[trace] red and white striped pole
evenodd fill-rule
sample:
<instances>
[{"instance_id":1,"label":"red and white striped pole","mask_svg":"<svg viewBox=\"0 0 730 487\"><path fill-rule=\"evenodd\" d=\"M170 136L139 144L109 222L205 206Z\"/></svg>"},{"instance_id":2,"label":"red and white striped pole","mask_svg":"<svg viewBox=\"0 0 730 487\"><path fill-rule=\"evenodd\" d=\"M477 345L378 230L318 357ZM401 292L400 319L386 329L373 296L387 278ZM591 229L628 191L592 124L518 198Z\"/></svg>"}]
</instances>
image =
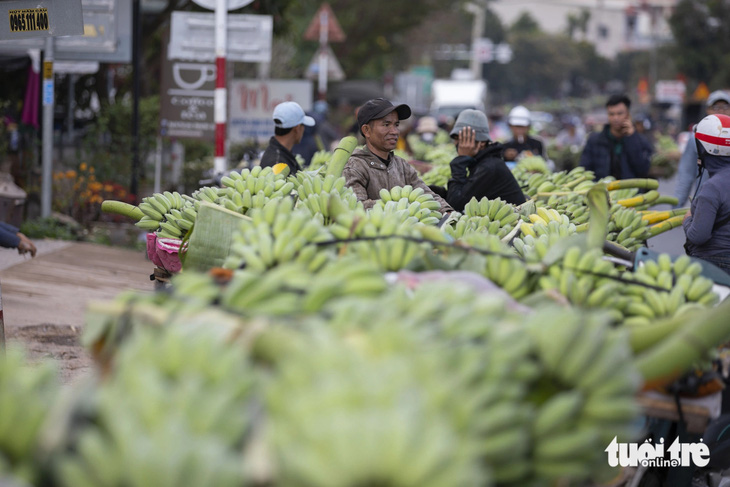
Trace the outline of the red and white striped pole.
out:
<instances>
[{"instance_id":1,"label":"red and white striped pole","mask_svg":"<svg viewBox=\"0 0 730 487\"><path fill-rule=\"evenodd\" d=\"M216 0L215 17L215 27L216 83L215 87L214 100L215 142L215 147L214 170L215 174L222 174L227 170L226 151L227 93L226 82L226 57L227 35L227 0Z\"/></svg>"}]
</instances>

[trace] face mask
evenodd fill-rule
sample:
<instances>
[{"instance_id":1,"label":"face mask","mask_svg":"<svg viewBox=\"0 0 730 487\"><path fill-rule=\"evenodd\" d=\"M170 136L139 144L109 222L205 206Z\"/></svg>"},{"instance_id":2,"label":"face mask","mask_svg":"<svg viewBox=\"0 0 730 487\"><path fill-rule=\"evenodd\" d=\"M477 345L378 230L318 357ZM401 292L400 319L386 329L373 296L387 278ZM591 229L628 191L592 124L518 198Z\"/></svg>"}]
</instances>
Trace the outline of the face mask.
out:
<instances>
[{"instance_id":1,"label":"face mask","mask_svg":"<svg viewBox=\"0 0 730 487\"><path fill-rule=\"evenodd\" d=\"M435 136L435 134L431 133L424 133L422 134L421 135L421 139L425 142L431 142L434 140Z\"/></svg>"}]
</instances>

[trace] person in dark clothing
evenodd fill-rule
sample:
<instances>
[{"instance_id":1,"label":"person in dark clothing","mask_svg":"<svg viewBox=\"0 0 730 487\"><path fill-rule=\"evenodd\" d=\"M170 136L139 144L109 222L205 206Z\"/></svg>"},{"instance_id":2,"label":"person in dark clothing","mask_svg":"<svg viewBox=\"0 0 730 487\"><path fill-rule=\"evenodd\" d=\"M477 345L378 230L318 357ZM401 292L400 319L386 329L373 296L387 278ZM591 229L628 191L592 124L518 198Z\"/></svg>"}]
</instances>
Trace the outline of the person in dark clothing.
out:
<instances>
[{"instance_id":1,"label":"person in dark clothing","mask_svg":"<svg viewBox=\"0 0 730 487\"><path fill-rule=\"evenodd\" d=\"M300 105L295 102L288 101L281 103L275 107L273 114L275 129L275 134L270 140L269 145L262 155L260 163L261 167L273 166L279 163L286 163L290 170L290 174L294 174L301 169L294 155L291 151L292 147L301 141L306 127L311 127L315 125L314 119L306 115Z\"/></svg>"},{"instance_id":2,"label":"person in dark clothing","mask_svg":"<svg viewBox=\"0 0 730 487\"><path fill-rule=\"evenodd\" d=\"M457 144L458 156L450 162L452 176L448 184L446 201L457 211L463 211L466 204L474 197L478 199L485 197L492 199L500 198L509 203L517 205L524 203L526 199L519 185L501 157L503 146L490 140L488 121L485 114L477 110L467 109L460 113L450 134Z\"/></svg>"},{"instance_id":3,"label":"person in dark clothing","mask_svg":"<svg viewBox=\"0 0 730 487\"><path fill-rule=\"evenodd\" d=\"M20 254L30 253L33 258L36 254L37 249L30 239L20 232L18 228L4 222L0 222L0 246L7 248L16 248Z\"/></svg>"},{"instance_id":4,"label":"person in dark clothing","mask_svg":"<svg viewBox=\"0 0 730 487\"><path fill-rule=\"evenodd\" d=\"M709 177L700 188L696 197L692 200L691 209L685 216L683 226L687 240L685 247L688 255L710 262L730 274L730 194L728 190L730 186L730 116L722 114L707 115L697 126L695 139L701 167L708 172Z\"/></svg>"},{"instance_id":5,"label":"person in dark clothing","mask_svg":"<svg viewBox=\"0 0 730 487\"><path fill-rule=\"evenodd\" d=\"M636 132L630 113L631 100L625 95L612 95L606 103L609 123L605 125L602 131L591 135L587 141L581 156L580 165L594 172L596 180L612 175L617 179L644 178L648 176L653 149L649 141L642 135Z\"/></svg>"},{"instance_id":6,"label":"person in dark clothing","mask_svg":"<svg viewBox=\"0 0 730 487\"><path fill-rule=\"evenodd\" d=\"M508 163L508 167L513 166L520 157L529 156L539 156L547 160L542 141L528 135L531 125L531 115L529 110L523 106L516 106L510 112L508 116L508 124L513 137L508 141L503 144L503 154L504 160Z\"/></svg>"}]
</instances>

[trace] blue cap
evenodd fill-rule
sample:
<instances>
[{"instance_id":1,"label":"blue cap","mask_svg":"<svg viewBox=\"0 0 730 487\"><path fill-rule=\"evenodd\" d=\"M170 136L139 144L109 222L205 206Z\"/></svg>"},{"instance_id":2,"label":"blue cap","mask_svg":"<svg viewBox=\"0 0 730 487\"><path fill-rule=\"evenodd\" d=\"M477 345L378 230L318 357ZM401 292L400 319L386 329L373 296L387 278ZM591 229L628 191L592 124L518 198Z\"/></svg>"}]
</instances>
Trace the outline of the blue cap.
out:
<instances>
[{"instance_id":1,"label":"blue cap","mask_svg":"<svg viewBox=\"0 0 730 487\"><path fill-rule=\"evenodd\" d=\"M292 128L300 124L303 124L310 127L315 125L315 120L311 117L306 115L303 109L298 103L292 101L288 101L279 104L274 108L273 117L275 127L287 129L288 128Z\"/></svg>"}]
</instances>

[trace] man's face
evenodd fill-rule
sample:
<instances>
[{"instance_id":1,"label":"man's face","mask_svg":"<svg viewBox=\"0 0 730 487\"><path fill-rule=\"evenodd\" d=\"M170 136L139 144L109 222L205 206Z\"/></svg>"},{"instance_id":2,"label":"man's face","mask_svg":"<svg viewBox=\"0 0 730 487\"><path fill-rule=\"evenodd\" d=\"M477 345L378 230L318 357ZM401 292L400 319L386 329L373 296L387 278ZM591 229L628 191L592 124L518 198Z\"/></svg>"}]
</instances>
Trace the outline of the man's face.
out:
<instances>
[{"instance_id":1,"label":"man's face","mask_svg":"<svg viewBox=\"0 0 730 487\"><path fill-rule=\"evenodd\" d=\"M376 150L387 153L395 149L397 144L400 130L400 122L397 114L394 110L383 118L375 120L364 126L363 131L365 137L368 143Z\"/></svg>"},{"instance_id":2,"label":"man's face","mask_svg":"<svg viewBox=\"0 0 730 487\"><path fill-rule=\"evenodd\" d=\"M527 126L521 126L511 125L509 126L514 138L523 141L528 134L530 128Z\"/></svg>"},{"instance_id":3,"label":"man's face","mask_svg":"<svg viewBox=\"0 0 730 487\"><path fill-rule=\"evenodd\" d=\"M707 108L707 115L721 114L730 115L730 104L722 100L715 103L711 106Z\"/></svg>"},{"instance_id":4,"label":"man's face","mask_svg":"<svg viewBox=\"0 0 730 487\"><path fill-rule=\"evenodd\" d=\"M305 130L305 126L302 124L298 124L294 129L297 134L297 138L296 136L297 143L300 143L303 137Z\"/></svg>"},{"instance_id":5,"label":"man's face","mask_svg":"<svg viewBox=\"0 0 730 487\"><path fill-rule=\"evenodd\" d=\"M607 107L607 112L609 124L612 130L616 132L620 132L625 123L630 119L630 114L627 106L623 103L619 103L619 104Z\"/></svg>"}]
</instances>

